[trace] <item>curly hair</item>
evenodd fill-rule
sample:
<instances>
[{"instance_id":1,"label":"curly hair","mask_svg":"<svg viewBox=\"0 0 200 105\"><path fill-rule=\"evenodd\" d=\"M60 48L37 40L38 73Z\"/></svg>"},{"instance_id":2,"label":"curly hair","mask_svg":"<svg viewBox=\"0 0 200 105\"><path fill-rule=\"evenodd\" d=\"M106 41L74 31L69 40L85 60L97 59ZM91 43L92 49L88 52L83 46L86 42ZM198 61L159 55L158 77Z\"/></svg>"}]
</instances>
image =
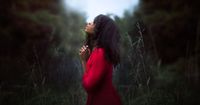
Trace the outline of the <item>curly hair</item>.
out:
<instances>
[{"instance_id":1,"label":"curly hair","mask_svg":"<svg viewBox=\"0 0 200 105\"><path fill-rule=\"evenodd\" d=\"M86 44L89 46L90 50L94 48L92 47L100 47L105 49L105 58L109 61L115 65L117 65L119 63L120 59L120 52L119 48L120 34L119 29L115 22L112 19L105 15L104 15L101 14L96 17L95 16L94 22L95 26L94 31L94 35L89 35L89 33L87 33Z\"/></svg>"}]
</instances>

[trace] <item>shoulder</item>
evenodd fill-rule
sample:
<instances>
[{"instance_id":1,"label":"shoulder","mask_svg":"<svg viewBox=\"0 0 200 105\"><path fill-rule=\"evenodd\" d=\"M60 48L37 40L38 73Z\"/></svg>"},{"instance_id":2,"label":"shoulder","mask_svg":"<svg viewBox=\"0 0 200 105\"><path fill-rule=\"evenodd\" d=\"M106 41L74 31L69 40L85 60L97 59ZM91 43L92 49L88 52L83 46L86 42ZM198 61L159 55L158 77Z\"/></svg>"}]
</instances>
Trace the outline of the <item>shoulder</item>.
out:
<instances>
[{"instance_id":1,"label":"shoulder","mask_svg":"<svg viewBox=\"0 0 200 105\"><path fill-rule=\"evenodd\" d=\"M104 55L105 53L105 49L103 48L96 48L94 49L94 53L95 53L99 55Z\"/></svg>"},{"instance_id":2,"label":"shoulder","mask_svg":"<svg viewBox=\"0 0 200 105\"><path fill-rule=\"evenodd\" d=\"M93 55L97 58L103 58L104 60L105 56L105 49L103 48L98 47L93 50Z\"/></svg>"},{"instance_id":3,"label":"shoulder","mask_svg":"<svg viewBox=\"0 0 200 105\"><path fill-rule=\"evenodd\" d=\"M106 58L106 53L104 48L95 48L93 52L94 52L94 59L98 59L100 61L107 62L105 63L110 63Z\"/></svg>"}]
</instances>

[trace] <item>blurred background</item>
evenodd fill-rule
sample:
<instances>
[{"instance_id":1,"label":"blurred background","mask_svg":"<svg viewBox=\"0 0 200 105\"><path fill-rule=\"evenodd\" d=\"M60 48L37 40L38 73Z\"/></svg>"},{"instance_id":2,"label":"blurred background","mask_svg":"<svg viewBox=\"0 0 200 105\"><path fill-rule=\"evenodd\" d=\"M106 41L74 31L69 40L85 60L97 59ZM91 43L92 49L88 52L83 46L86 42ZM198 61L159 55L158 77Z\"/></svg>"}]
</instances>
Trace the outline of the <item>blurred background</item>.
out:
<instances>
[{"instance_id":1,"label":"blurred background","mask_svg":"<svg viewBox=\"0 0 200 105\"><path fill-rule=\"evenodd\" d=\"M196 0L114 0L54 0L0 0L0 105L85 105L86 99L86 94L81 85L81 77L83 73L78 52L85 39L83 28L86 22L92 21L95 16L99 14L104 14L110 16L117 23L120 28L121 36L121 63L115 68L113 76L113 82L119 93L124 105L200 105L200 61L200 17L199 6L200 2Z\"/></svg>"}]
</instances>

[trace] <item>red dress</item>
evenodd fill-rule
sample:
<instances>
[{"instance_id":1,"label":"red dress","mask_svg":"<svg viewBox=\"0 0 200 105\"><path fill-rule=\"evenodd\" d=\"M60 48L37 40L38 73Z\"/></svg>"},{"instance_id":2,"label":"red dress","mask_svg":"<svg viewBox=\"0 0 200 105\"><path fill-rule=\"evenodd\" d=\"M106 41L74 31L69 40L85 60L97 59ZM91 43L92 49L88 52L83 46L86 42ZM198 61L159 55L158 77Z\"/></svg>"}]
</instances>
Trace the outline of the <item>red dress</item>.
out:
<instances>
[{"instance_id":1,"label":"red dress","mask_svg":"<svg viewBox=\"0 0 200 105\"><path fill-rule=\"evenodd\" d=\"M86 64L86 69L84 74L83 75L82 80L82 84L87 93L87 100L86 105L122 105L120 98L120 97L116 91L112 83L112 78L113 64L110 63L104 58L105 52L103 48L95 48L91 54Z\"/></svg>"}]
</instances>

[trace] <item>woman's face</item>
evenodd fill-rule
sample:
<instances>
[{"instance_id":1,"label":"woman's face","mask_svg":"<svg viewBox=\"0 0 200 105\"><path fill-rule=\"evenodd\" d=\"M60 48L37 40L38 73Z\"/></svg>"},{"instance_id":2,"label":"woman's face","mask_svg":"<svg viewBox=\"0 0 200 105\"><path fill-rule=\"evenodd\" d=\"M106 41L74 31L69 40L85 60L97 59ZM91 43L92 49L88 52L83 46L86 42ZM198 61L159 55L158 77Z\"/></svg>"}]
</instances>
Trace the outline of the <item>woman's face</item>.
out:
<instances>
[{"instance_id":1,"label":"woman's face","mask_svg":"<svg viewBox=\"0 0 200 105\"><path fill-rule=\"evenodd\" d=\"M85 27L85 32L90 34L94 34L94 32L95 24L92 22L91 22L87 23L87 25Z\"/></svg>"}]
</instances>

